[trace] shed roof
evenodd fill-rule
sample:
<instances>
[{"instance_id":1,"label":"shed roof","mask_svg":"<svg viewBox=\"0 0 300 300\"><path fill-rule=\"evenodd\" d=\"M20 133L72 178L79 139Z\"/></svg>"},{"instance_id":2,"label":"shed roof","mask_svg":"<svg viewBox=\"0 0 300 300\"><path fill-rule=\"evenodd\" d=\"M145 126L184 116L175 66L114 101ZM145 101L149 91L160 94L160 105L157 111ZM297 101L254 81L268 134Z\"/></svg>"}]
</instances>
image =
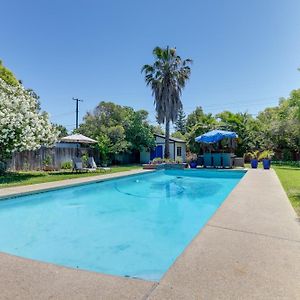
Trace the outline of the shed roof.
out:
<instances>
[{"instance_id":1,"label":"shed roof","mask_svg":"<svg viewBox=\"0 0 300 300\"><path fill-rule=\"evenodd\" d=\"M181 143L186 143L186 141L176 138L172 137L170 137L170 141ZM165 139L165 135L157 134L155 132L154 136L157 136Z\"/></svg>"}]
</instances>

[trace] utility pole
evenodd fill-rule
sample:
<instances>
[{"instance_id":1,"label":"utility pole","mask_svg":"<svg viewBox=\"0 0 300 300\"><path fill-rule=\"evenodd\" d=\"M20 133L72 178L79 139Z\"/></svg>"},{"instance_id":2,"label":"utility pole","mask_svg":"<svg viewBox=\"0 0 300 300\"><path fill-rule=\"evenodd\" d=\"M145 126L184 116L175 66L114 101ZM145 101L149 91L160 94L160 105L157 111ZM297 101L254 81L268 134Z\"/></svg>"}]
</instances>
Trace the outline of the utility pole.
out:
<instances>
[{"instance_id":1,"label":"utility pole","mask_svg":"<svg viewBox=\"0 0 300 300\"><path fill-rule=\"evenodd\" d=\"M84 101L77 98L73 98L75 97L71 98L75 101L76 101L76 129L78 129L78 120L79 108L79 104L77 103L82 102Z\"/></svg>"}]
</instances>

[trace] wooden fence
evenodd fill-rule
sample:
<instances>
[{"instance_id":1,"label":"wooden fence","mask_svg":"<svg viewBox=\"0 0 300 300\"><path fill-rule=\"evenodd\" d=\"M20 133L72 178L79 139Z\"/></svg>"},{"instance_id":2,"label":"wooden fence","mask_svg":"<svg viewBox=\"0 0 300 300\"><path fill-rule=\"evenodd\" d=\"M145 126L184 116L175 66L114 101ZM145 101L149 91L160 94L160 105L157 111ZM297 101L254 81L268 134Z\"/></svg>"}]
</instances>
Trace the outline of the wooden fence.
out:
<instances>
[{"instance_id":1,"label":"wooden fence","mask_svg":"<svg viewBox=\"0 0 300 300\"><path fill-rule=\"evenodd\" d=\"M12 159L8 163L8 169L12 171L27 170L41 170L45 168L45 162L49 160L49 167L56 170L59 170L64 162L71 162L72 158L76 157L77 151L82 154L86 153L90 156L93 156L97 165L99 162L99 154L96 149L88 148L65 148L55 147L51 148L41 147L40 149L33 151L28 151L18 152L14 153Z\"/></svg>"}]
</instances>

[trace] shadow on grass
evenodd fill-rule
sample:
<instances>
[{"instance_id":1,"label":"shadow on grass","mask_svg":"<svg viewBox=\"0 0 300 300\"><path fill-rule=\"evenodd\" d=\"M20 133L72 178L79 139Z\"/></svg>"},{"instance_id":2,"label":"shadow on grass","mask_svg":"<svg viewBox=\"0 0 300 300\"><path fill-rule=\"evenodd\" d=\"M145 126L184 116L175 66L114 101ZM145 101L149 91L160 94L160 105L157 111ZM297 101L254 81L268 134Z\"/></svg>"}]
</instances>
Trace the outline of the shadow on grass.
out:
<instances>
[{"instance_id":1,"label":"shadow on grass","mask_svg":"<svg viewBox=\"0 0 300 300\"><path fill-rule=\"evenodd\" d=\"M31 179L45 176L47 174L39 173L35 173L37 174L31 173L22 173L8 172L10 173L5 173L5 174L0 176L0 184L18 183L21 182L31 180Z\"/></svg>"}]
</instances>

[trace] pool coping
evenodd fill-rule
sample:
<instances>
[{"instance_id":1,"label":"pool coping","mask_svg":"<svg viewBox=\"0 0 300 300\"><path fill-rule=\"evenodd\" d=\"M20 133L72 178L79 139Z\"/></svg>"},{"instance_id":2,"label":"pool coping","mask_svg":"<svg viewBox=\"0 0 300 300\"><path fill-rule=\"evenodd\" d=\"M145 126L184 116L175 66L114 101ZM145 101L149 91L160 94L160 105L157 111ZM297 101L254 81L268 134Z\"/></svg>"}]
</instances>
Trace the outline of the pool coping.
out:
<instances>
[{"instance_id":1,"label":"pool coping","mask_svg":"<svg viewBox=\"0 0 300 300\"><path fill-rule=\"evenodd\" d=\"M42 299L53 297L57 299L80 299L84 298L93 299L210 299L226 299L230 298L249 299L283 298L296 299L300 294L300 287L298 283L300 279L300 227L296 220L296 216L274 171L254 170L249 170L232 191L206 225L199 232L158 283L143 280L120 277L68 268L18 257L0 252L0 287L3 294L10 298L30 299L34 296L43 295ZM103 181L104 177L102 175L78 181L73 179L69 182L63 181L65 187L92 182ZM126 172L103 175L108 179L118 178L129 175L153 172L152 170L135 170ZM37 192L58 188L58 181L53 183L57 186L44 187ZM17 192L13 191L5 196L2 189L0 193L0 197L10 197ZM31 188L27 193L33 193ZM24 194L23 190L17 190ZM271 264L269 257L273 259ZM28 188L33 186L23 186Z\"/></svg>"},{"instance_id":2,"label":"pool coping","mask_svg":"<svg viewBox=\"0 0 300 300\"><path fill-rule=\"evenodd\" d=\"M16 186L0 188L0 200L31 194L50 191L52 190L61 189L87 184L101 182L119 178L141 174L148 173L156 170L150 170L138 169L136 170L131 170L113 173L106 173L89 177L84 177L68 179L61 180L35 184L29 185Z\"/></svg>"}]
</instances>

